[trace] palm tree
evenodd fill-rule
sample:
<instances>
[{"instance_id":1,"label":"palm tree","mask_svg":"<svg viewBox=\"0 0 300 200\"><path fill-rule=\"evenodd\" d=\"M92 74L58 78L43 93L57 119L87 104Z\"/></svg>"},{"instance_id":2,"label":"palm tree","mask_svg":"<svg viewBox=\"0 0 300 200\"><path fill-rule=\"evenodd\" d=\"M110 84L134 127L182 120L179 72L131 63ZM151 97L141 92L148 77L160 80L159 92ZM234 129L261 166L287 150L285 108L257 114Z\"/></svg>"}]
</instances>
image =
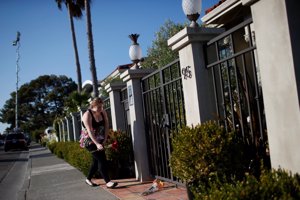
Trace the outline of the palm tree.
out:
<instances>
[{"instance_id":1,"label":"palm tree","mask_svg":"<svg viewBox=\"0 0 300 200\"><path fill-rule=\"evenodd\" d=\"M92 28L91 16L90 5L91 0L84 0L86 13L87 17L86 18L87 21L86 21L88 40L89 56L90 66L90 70L92 75L93 89L93 93L94 97L98 97L99 94L98 89L98 84L96 68L95 64L94 51L93 39Z\"/></svg>"},{"instance_id":2,"label":"palm tree","mask_svg":"<svg viewBox=\"0 0 300 200\"><path fill-rule=\"evenodd\" d=\"M78 93L81 93L82 89L82 80L81 69L79 60L77 44L76 39L75 30L74 26L73 17L77 19L81 19L82 15L83 17L82 11L84 8L84 2L81 0L56 0L57 5L60 10L62 9L62 4L63 2L66 6L68 10L70 23L72 36L74 50L75 54L76 68L77 73L78 87L77 89Z\"/></svg>"}]
</instances>

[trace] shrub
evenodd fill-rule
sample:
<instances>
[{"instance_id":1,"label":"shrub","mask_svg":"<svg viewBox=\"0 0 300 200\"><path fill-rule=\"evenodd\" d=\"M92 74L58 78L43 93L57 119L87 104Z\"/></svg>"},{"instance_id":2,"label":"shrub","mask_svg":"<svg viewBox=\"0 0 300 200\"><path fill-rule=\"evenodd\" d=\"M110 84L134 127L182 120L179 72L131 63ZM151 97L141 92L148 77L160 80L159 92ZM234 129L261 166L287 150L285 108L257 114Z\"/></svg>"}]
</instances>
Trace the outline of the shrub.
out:
<instances>
[{"instance_id":1,"label":"shrub","mask_svg":"<svg viewBox=\"0 0 300 200\"><path fill-rule=\"evenodd\" d=\"M54 143L48 143L47 145L48 149L52 152L50 153L54 153L54 149L56 148L57 142L52 142Z\"/></svg>"},{"instance_id":2,"label":"shrub","mask_svg":"<svg viewBox=\"0 0 300 200\"><path fill-rule=\"evenodd\" d=\"M57 142L49 144L48 145L49 150L58 157L63 159L70 164L76 168L83 172L83 174L87 175L92 159L91 155L87 150L83 149L79 146L78 142Z\"/></svg>"},{"instance_id":3,"label":"shrub","mask_svg":"<svg viewBox=\"0 0 300 200\"><path fill-rule=\"evenodd\" d=\"M110 130L108 139L106 145L105 151L110 165L109 170L111 170L114 178L124 178L133 177L134 173L133 164L133 151L132 147L131 138L124 133L120 131L116 131ZM81 171L86 175L87 175L92 159L90 152L83 148L81 148L78 142L55 142L51 143L47 143L49 150L53 153Z\"/></svg>"},{"instance_id":4,"label":"shrub","mask_svg":"<svg viewBox=\"0 0 300 200\"><path fill-rule=\"evenodd\" d=\"M170 164L175 176L184 181L188 184L188 191L192 191L192 199L200 199L213 200L218 199L229 200L279 199L300 199L300 176L297 174L293 175L281 169L277 170L269 170L265 169L262 161L260 172L259 174L251 174L248 172L249 160L249 147L244 144L241 137L233 132L227 134L223 127L218 126L215 122L210 121L194 127L184 127L177 133L172 133L172 145L173 151L171 154Z\"/></svg>"},{"instance_id":5,"label":"shrub","mask_svg":"<svg viewBox=\"0 0 300 200\"><path fill-rule=\"evenodd\" d=\"M58 142L54 150L53 150L55 155L57 155L57 157L64 159L65 149L64 144L65 146L65 142Z\"/></svg>"},{"instance_id":6,"label":"shrub","mask_svg":"<svg viewBox=\"0 0 300 200\"><path fill-rule=\"evenodd\" d=\"M175 176L189 184L201 181L207 185L210 181L219 181L223 182L230 181L232 177L242 177L244 173L245 165L247 161L243 162L242 155L243 157L243 142L237 135L232 132L230 133L226 133L225 129L217 125L217 122L210 121L203 124L192 127L184 127L177 133L172 133L172 146L173 150L171 154L170 165Z\"/></svg>"},{"instance_id":7,"label":"shrub","mask_svg":"<svg viewBox=\"0 0 300 200\"><path fill-rule=\"evenodd\" d=\"M298 174L293 175L281 169L276 170L263 170L258 180L254 175L246 174L245 179L241 181L237 181L232 183L225 183L221 186L213 182L209 185L211 186L200 192L194 192L195 196L195 199L200 199L213 200L217 199L230 200L236 199L237 200L241 199L245 200L268 199L287 199L291 200L296 199L300 199L300 178Z\"/></svg>"},{"instance_id":8,"label":"shrub","mask_svg":"<svg viewBox=\"0 0 300 200\"><path fill-rule=\"evenodd\" d=\"M90 153L85 149L83 149L80 147L78 142L65 142L65 148L64 159L73 166L80 170L81 171L86 175L87 175L90 165L92 161L92 157Z\"/></svg>"},{"instance_id":9,"label":"shrub","mask_svg":"<svg viewBox=\"0 0 300 200\"><path fill-rule=\"evenodd\" d=\"M119 130L117 131L110 130L109 133L106 143L105 153L106 153L107 160L112 161L128 160L133 153L132 142L130 137L123 132Z\"/></svg>"},{"instance_id":10,"label":"shrub","mask_svg":"<svg viewBox=\"0 0 300 200\"><path fill-rule=\"evenodd\" d=\"M110 177L114 179L119 178L125 178L134 177L134 167L133 150L131 138L125 133L119 130L117 131L110 130L106 145L105 151L109 166L110 166L109 171Z\"/></svg>"}]
</instances>

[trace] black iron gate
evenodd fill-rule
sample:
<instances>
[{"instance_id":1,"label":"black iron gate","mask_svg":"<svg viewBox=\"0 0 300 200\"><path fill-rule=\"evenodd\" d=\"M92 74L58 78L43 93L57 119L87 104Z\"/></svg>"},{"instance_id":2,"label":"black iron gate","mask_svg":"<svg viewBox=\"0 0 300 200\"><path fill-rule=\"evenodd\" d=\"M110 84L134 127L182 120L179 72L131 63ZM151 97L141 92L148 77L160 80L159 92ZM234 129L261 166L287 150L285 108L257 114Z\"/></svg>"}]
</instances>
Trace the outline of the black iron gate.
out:
<instances>
[{"instance_id":1,"label":"black iron gate","mask_svg":"<svg viewBox=\"0 0 300 200\"><path fill-rule=\"evenodd\" d=\"M132 138L131 129L130 115L129 108L128 98L127 87L125 87L120 91L121 103L123 108L124 118L124 126L125 130L124 130L129 137L130 135L130 138Z\"/></svg>"},{"instance_id":2,"label":"black iron gate","mask_svg":"<svg viewBox=\"0 0 300 200\"><path fill-rule=\"evenodd\" d=\"M256 50L254 33L252 30L252 19L249 19L244 22L218 36L207 43L207 68L211 70L214 82L216 107L219 123L225 127L229 131L234 130L242 135L246 143L251 147L250 160L254 161L256 158L263 159L269 163L269 160L266 149L267 143L267 129L265 120L262 89L260 79L259 67L256 58Z\"/></svg>"},{"instance_id":3,"label":"black iron gate","mask_svg":"<svg viewBox=\"0 0 300 200\"><path fill-rule=\"evenodd\" d=\"M179 60L176 60L171 63L147 76L142 79L142 85L146 131L148 142L148 146L150 166L150 170L153 176L167 181L176 182L176 179L173 175L169 165L170 154L172 150L170 141L171 131L175 132L184 125L186 124L184 105L184 101L182 89L182 83L180 71L180 65Z\"/></svg>"},{"instance_id":4,"label":"black iron gate","mask_svg":"<svg viewBox=\"0 0 300 200\"><path fill-rule=\"evenodd\" d=\"M109 127L111 130L112 126L112 122L111 111L110 98L108 97L106 98L105 98L103 102L104 102L104 110L106 111L109 121Z\"/></svg>"}]
</instances>

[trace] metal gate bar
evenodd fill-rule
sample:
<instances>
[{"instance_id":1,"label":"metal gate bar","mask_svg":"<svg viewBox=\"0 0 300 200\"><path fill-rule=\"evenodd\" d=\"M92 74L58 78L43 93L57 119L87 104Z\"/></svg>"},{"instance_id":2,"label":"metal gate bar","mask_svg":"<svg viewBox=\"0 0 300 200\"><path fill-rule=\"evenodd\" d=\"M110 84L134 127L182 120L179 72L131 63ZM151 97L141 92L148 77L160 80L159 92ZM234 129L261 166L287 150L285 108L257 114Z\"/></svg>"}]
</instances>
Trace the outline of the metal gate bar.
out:
<instances>
[{"instance_id":1,"label":"metal gate bar","mask_svg":"<svg viewBox=\"0 0 300 200\"><path fill-rule=\"evenodd\" d=\"M123 111L124 117L124 123L123 121L124 125L126 134L132 139L131 128L130 119L127 118L130 117L129 112L128 95L127 91L127 87L125 87L119 92L121 93L120 98L121 98L121 102L123 109L124 113Z\"/></svg>"},{"instance_id":2,"label":"metal gate bar","mask_svg":"<svg viewBox=\"0 0 300 200\"><path fill-rule=\"evenodd\" d=\"M110 99L108 96L105 100L104 98L103 104L104 110L106 111L109 121L108 119L109 123L109 129L113 128L112 127L112 121L111 112Z\"/></svg>"},{"instance_id":3,"label":"metal gate bar","mask_svg":"<svg viewBox=\"0 0 300 200\"><path fill-rule=\"evenodd\" d=\"M148 142L149 159L151 174L156 177L171 182L175 182L176 184L180 184L173 175L169 165L169 159L172 151L171 146L171 131L177 132L176 131L185 124L184 99L183 97L179 59L143 78L142 83L144 107L145 121L146 131Z\"/></svg>"},{"instance_id":4,"label":"metal gate bar","mask_svg":"<svg viewBox=\"0 0 300 200\"><path fill-rule=\"evenodd\" d=\"M227 131L236 131L242 134L245 142L251 146L255 146L256 156L260 156L260 158L269 159L266 155L267 135L267 129L265 121L263 102L263 96L261 86L258 77L257 65L255 61L255 55L256 51L255 40L250 28L253 19L249 19L244 22L218 36L207 43L207 52L211 52L207 56L208 66L207 64L207 69L211 70L213 79L217 116L219 120L219 124L224 125ZM245 34L249 32L249 36Z\"/></svg>"}]
</instances>

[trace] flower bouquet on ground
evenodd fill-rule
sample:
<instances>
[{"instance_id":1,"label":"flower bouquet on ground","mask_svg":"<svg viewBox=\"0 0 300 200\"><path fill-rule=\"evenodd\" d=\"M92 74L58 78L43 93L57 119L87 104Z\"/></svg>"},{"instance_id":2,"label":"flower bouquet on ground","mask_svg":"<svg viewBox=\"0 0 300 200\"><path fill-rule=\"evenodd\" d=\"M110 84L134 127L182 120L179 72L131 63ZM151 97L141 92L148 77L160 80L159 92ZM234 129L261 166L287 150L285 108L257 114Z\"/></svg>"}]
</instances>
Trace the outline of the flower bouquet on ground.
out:
<instances>
[{"instance_id":1,"label":"flower bouquet on ground","mask_svg":"<svg viewBox=\"0 0 300 200\"><path fill-rule=\"evenodd\" d=\"M153 182L153 184L146 190L141 194L144 196L145 196L160 190L163 189L164 185L164 184L161 180L157 179L156 178Z\"/></svg>"}]
</instances>

